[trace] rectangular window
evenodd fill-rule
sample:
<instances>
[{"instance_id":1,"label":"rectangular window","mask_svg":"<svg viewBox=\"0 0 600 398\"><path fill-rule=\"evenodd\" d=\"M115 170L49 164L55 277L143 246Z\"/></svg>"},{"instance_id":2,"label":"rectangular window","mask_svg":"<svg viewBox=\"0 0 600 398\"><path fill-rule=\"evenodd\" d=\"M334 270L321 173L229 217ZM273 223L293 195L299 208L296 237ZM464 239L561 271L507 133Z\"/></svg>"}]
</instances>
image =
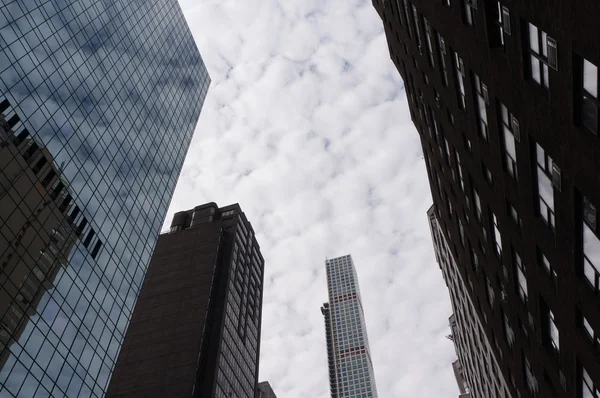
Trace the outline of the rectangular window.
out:
<instances>
[{"instance_id":1,"label":"rectangular window","mask_svg":"<svg viewBox=\"0 0 600 398\"><path fill-rule=\"evenodd\" d=\"M398 16L398 20L400 25L403 25L402 11L401 0L396 0L396 4Z\"/></svg>"},{"instance_id":2,"label":"rectangular window","mask_svg":"<svg viewBox=\"0 0 600 398\"><path fill-rule=\"evenodd\" d=\"M505 337L509 345L511 348L513 344L515 339L514 333L509 323L508 318L506 314L504 314L504 322L503 324Z\"/></svg>"},{"instance_id":3,"label":"rectangular window","mask_svg":"<svg viewBox=\"0 0 600 398\"><path fill-rule=\"evenodd\" d=\"M474 80L474 84L476 89L477 99L477 106L478 126L479 132L483 139L487 141L488 139L488 125L487 106L489 103L489 93L486 85L483 83L481 81L477 74L473 73Z\"/></svg>"},{"instance_id":4,"label":"rectangular window","mask_svg":"<svg viewBox=\"0 0 600 398\"><path fill-rule=\"evenodd\" d=\"M494 213L490 211L492 218L492 222L494 233L493 237L494 243L494 250L496 254L500 257L502 257L502 245L500 232L498 226L498 222L496 217Z\"/></svg>"},{"instance_id":5,"label":"rectangular window","mask_svg":"<svg viewBox=\"0 0 600 398\"><path fill-rule=\"evenodd\" d=\"M505 154L504 159L504 166L506 170L513 179L518 180L518 173L516 149L516 144L520 139L520 130L518 121L511 112L510 113L504 104L500 103L500 107L502 130Z\"/></svg>"},{"instance_id":6,"label":"rectangular window","mask_svg":"<svg viewBox=\"0 0 600 398\"><path fill-rule=\"evenodd\" d=\"M553 230L555 226L554 195L553 176L553 163L552 159L543 149L540 145L536 143L537 178L538 186L538 194L539 198L538 203L538 209L540 214L547 225Z\"/></svg>"},{"instance_id":7,"label":"rectangular window","mask_svg":"<svg viewBox=\"0 0 600 398\"><path fill-rule=\"evenodd\" d=\"M482 218L481 203L480 198L477 191L473 187L473 193L474 201L476 209L476 216L478 221L481 222Z\"/></svg>"},{"instance_id":8,"label":"rectangular window","mask_svg":"<svg viewBox=\"0 0 600 398\"><path fill-rule=\"evenodd\" d=\"M584 126L596 134L598 134L599 128L599 116L600 102L598 98L598 67L586 59L583 59L582 66L582 84L580 98L581 102L580 123Z\"/></svg>"},{"instance_id":9,"label":"rectangular window","mask_svg":"<svg viewBox=\"0 0 600 398\"><path fill-rule=\"evenodd\" d=\"M546 256L545 256L541 250L541 249L537 248L537 256L538 262L547 273L551 276L552 280L556 283L557 279L557 272L554 270Z\"/></svg>"},{"instance_id":10,"label":"rectangular window","mask_svg":"<svg viewBox=\"0 0 600 398\"><path fill-rule=\"evenodd\" d=\"M414 22L414 26L417 38L417 42L420 55L421 54L423 54L423 50L422 41L419 25L419 17L418 12L416 6L413 5L412 7Z\"/></svg>"},{"instance_id":11,"label":"rectangular window","mask_svg":"<svg viewBox=\"0 0 600 398\"><path fill-rule=\"evenodd\" d=\"M461 163L460 158L458 151L455 150L455 163L457 171L459 178L459 184L462 191L464 192L465 188L463 175Z\"/></svg>"},{"instance_id":12,"label":"rectangular window","mask_svg":"<svg viewBox=\"0 0 600 398\"><path fill-rule=\"evenodd\" d=\"M528 295L528 289L526 275L526 269L519 255L516 251L513 251L513 258L515 265L515 271L517 276L516 283L517 291L523 303L527 305Z\"/></svg>"},{"instance_id":13,"label":"rectangular window","mask_svg":"<svg viewBox=\"0 0 600 398\"><path fill-rule=\"evenodd\" d=\"M426 18L424 18L424 22L426 35L426 39L428 54L429 62L431 67L435 67L434 55L433 46L433 30L429 22Z\"/></svg>"},{"instance_id":14,"label":"rectangular window","mask_svg":"<svg viewBox=\"0 0 600 398\"><path fill-rule=\"evenodd\" d=\"M467 25L474 26L475 16L475 12L478 6L478 0L462 0L463 2L463 15L464 21Z\"/></svg>"},{"instance_id":15,"label":"rectangular window","mask_svg":"<svg viewBox=\"0 0 600 398\"><path fill-rule=\"evenodd\" d=\"M455 51L454 53L454 57L455 75L457 84L459 105L462 110L466 109L466 98L464 78L466 74L464 63L463 61Z\"/></svg>"},{"instance_id":16,"label":"rectangular window","mask_svg":"<svg viewBox=\"0 0 600 398\"><path fill-rule=\"evenodd\" d=\"M557 48L556 41L548 36L547 33L538 28L534 25L530 23L528 24L529 40L529 51L530 77L534 80L541 86L545 88L549 88L549 66L557 70L557 61L556 57L557 53Z\"/></svg>"},{"instance_id":17,"label":"rectangular window","mask_svg":"<svg viewBox=\"0 0 600 398\"><path fill-rule=\"evenodd\" d=\"M583 272L586 279L595 291L599 291L600 250L600 241L596 235L598 228L596 207L584 196L583 201Z\"/></svg>"},{"instance_id":18,"label":"rectangular window","mask_svg":"<svg viewBox=\"0 0 600 398\"><path fill-rule=\"evenodd\" d=\"M545 330L546 338L547 342L557 356L560 350L559 339L559 332L553 312L547 308L546 317L546 322L547 322Z\"/></svg>"},{"instance_id":19,"label":"rectangular window","mask_svg":"<svg viewBox=\"0 0 600 398\"><path fill-rule=\"evenodd\" d=\"M534 375L529 362L528 362L527 358L523 355L523 366L526 380L528 388L532 395L536 395L539 391L538 384L536 377Z\"/></svg>"},{"instance_id":20,"label":"rectangular window","mask_svg":"<svg viewBox=\"0 0 600 398\"><path fill-rule=\"evenodd\" d=\"M585 369L582 366L582 376L580 380L580 393L582 398L596 398L600 397L600 390L599 385L595 384Z\"/></svg>"},{"instance_id":21,"label":"rectangular window","mask_svg":"<svg viewBox=\"0 0 600 398\"><path fill-rule=\"evenodd\" d=\"M503 6L501 1L497 1L496 7L492 7L492 12L494 12L494 23L489 24L490 42L491 47L499 47L504 49L507 35L511 35L511 25L509 9L505 6Z\"/></svg>"},{"instance_id":22,"label":"rectangular window","mask_svg":"<svg viewBox=\"0 0 600 398\"><path fill-rule=\"evenodd\" d=\"M408 31L410 39L411 38L413 38L413 34L410 21L410 14L409 2L406 0L404 0L404 4L405 18Z\"/></svg>"},{"instance_id":23,"label":"rectangular window","mask_svg":"<svg viewBox=\"0 0 600 398\"><path fill-rule=\"evenodd\" d=\"M448 86L448 75L446 62L445 57L447 54L447 50L445 41L438 32L437 36L438 44L438 49L439 53L438 54L439 60L441 67L441 75L444 86Z\"/></svg>"}]
</instances>

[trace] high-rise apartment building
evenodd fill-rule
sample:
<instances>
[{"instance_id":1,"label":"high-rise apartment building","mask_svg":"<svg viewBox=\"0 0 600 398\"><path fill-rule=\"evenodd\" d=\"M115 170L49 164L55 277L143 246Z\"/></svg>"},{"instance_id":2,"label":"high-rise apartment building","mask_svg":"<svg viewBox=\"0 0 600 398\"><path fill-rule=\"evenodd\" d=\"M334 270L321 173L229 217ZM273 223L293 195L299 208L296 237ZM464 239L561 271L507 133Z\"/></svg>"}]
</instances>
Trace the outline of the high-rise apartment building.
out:
<instances>
[{"instance_id":1,"label":"high-rise apartment building","mask_svg":"<svg viewBox=\"0 0 600 398\"><path fill-rule=\"evenodd\" d=\"M428 211L428 216L436 259L441 270L450 294L453 313L449 320L451 331L449 337L454 344L458 359L453 365L461 396L476 397L494 398L511 397L509 389L503 376L499 365L493 353L492 345L484 331L483 325L477 315L470 297L465 293L467 289L448 243L444 235L441 225L437 219L434 205ZM490 289L488 299L493 303L495 299L494 293ZM498 344L497 339L493 344Z\"/></svg>"},{"instance_id":2,"label":"high-rise apartment building","mask_svg":"<svg viewBox=\"0 0 600 398\"><path fill-rule=\"evenodd\" d=\"M209 85L208 74L176 0L134 2L127 0L101 1L3 1L0 10L0 397L74 397L103 396L183 162Z\"/></svg>"},{"instance_id":3,"label":"high-rise apartment building","mask_svg":"<svg viewBox=\"0 0 600 398\"><path fill-rule=\"evenodd\" d=\"M331 398L350 398L377 397L377 393L371 355L367 335L366 326L356 271L351 256L347 255L326 261L326 266L329 301L321 306L321 311L324 316L325 324Z\"/></svg>"},{"instance_id":4,"label":"high-rise apartment building","mask_svg":"<svg viewBox=\"0 0 600 398\"><path fill-rule=\"evenodd\" d=\"M600 331L600 244L597 211L600 201L600 141L598 135L598 67L600 63L600 3L592 0L551 2L502 0L372 0L383 21L391 58L404 80L411 117L420 135L437 218L466 288L460 295L469 296L506 381L512 396L533 397L586 397L598 395L600 380L600 354L598 338Z\"/></svg>"},{"instance_id":5,"label":"high-rise apartment building","mask_svg":"<svg viewBox=\"0 0 600 398\"><path fill-rule=\"evenodd\" d=\"M140 397L255 398L259 363L264 262L252 228L238 204L220 208L213 202L174 215L170 232L160 235L145 278L108 390L107 397Z\"/></svg>"},{"instance_id":6,"label":"high-rise apartment building","mask_svg":"<svg viewBox=\"0 0 600 398\"><path fill-rule=\"evenodd\" d=\"M257 387L257 389L256 398L277 398L275 394L268 381L264 381L266 382L260 382Z\"/></svg>"}]
</instances>

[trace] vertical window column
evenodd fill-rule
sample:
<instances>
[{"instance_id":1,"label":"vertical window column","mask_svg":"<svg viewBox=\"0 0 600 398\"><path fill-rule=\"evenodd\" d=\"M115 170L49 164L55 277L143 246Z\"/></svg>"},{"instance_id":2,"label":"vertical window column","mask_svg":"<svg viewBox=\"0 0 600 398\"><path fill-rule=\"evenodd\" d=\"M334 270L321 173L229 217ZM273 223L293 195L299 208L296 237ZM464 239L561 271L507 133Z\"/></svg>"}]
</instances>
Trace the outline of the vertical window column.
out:
<instances>
[{"instance_id":1,"label":"vertical window column","mask_svg":"<svg viewBox=\"0 0 600 398\"><path fill-rule=\"evenodd\" d=\"M454 57L455 75L457 83L459 105L462 110L466 109L466 96L464 78L466 74L464 63L463 61L455 51L454 53Z\"/></svg>"},{"instance_id":2,"label":"vertical window column","mask_svg":"<svg viewBox=\"0 0 600 398\"><path fill-rule=\"evenodd\" d=\"M536 151L538 194L538 203L540 215L548 226L553 230L555 226L554 195L553 178L553 163L552 159L543 149L540 145L536 143Z\"/></svg>"},{"instance_id":3,"label":"vertical window column","mask_svg":"<svg viewBox=\"0 0 600 398\"><path fill-rule=\"evenodd\" d=\"M504 163L506 169L513 179L518 180L517 154L516 153L516 142L520 141L520 130L519 123L512 113L508 111L507 107L501 103L500 103L502 130L505 154Z\"/></svg>"},{"instance_id":4,"label":"vertical window column","mask_svg":"<svg viewBox=\"0 0 600 398\"><path fill-rule=\"evenodd\" d=\"M477 74L473 74L474 78L474 82L476 90L477 96L477 104L478 126L480 134L484 140L488 141L488 124L487 109L487 105L489 105L489 94L487 86L481 82L480 78Z\"/></svg>"}]
</instances>

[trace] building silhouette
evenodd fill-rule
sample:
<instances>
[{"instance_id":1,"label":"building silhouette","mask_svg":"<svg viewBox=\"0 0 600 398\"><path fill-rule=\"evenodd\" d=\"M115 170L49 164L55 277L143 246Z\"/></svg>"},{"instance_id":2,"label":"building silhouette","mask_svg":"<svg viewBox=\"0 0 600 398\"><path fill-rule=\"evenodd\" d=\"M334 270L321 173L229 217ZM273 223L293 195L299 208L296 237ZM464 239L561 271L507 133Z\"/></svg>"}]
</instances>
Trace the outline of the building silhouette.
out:
<instances>
[{"instance_id":1,"label":"building silhouette","mask_svg":"<svg viewBox=\"0 0 600 398\"><path fill-rule=\"evenodd\" d=\"M188 211L175 213L169 233L160 235L145 278L108 390L107 397L226 397L255 398L259 363L264 261L252 228L238 204L220 208L214 203L207 203Z\"/></svg>"},{"instance_id":2,"label":"building silhouette","mask_svg":"<svg viewBox=\"0 0 600 398\"><path fill-rule=\"evenodd\" d=\"M459 389L460 397L467 397L480 396L490 398L499 398L511 395L498 363L493 353L492 346L485 333L483 324L476 315L475 307L469 296L465 294L467 287L463 280L441 226L436 217L435 207L433 206L427 211L436 259L440 268L449 291L453 313L449 319L451 334L446 336L453 342L458 359L452 365ZM488 299L492 302L496 299L491 289Z\"/></svg>"},{"instance_id":3,"label":"building silhouette","mask_svg":"<svg viewBox=\"0 0 600 398\"><path fill-rule=\"evenodd\" d=\"M268 381L264 381L266 382L260 382L257 387L256 398L277 398L275 394Z\"/></svg>"},{"instance_id":4,"label":"building silhouette","mask_svg":"<svg viewBox=\"0 0 600 398\"><path fill-rule=\"evenodd\" d=\"M326 338L331 398L353 397L377 397L377 393L371 355L367 335L366 326L356 271L351 256L348 255L326 260L326 265L329 301L320 308L325 321Z\"/></svg>"},{"instance_id":5,"label":"building silhouette","mask_svg":"<svg viewBox=\"0 0 600 398\"><path fill-rule=\"evenodd\" d=\"M573 397L596 396L600 378L600 354L597 336L600 329L599 292L600 248L596 210L600 203L600 142L598 138L598 67L600 63L600 3L593 1L539 3L534 1L486 0L376 0L372 1L383 22L391 58L403 79L411 117L420 136L437 219L466 288L456 294L469 297L509 389L508 396ZM488 396L471 385L474 398Z\"/></svg>"},{"instance_id":6,"label":"building silhouette","mask_svg":"<svg viewBox=\"0 0 600 398\"><path fill-rule=\"evenodd\" d=\"M199 115L209 83L207 72L176 0L135 2L124 0L93 2L78 0L67 2L4 2L0 7L1 46L0 51L0 397L83 397L104 395L114 364Z\"/></svg>"}]
</instances>

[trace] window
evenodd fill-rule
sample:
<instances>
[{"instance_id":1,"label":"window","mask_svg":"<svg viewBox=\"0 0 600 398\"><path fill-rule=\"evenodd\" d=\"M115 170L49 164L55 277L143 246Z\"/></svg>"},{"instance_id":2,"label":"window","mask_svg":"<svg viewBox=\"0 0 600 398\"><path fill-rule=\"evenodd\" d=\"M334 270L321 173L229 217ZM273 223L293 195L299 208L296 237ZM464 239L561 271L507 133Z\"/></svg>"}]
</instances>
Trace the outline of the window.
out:
<instances>
[{"instance_id":1,"label":"window","mask_svg":"<svg viewBox=\"0 0 600 398\"><path fill-rule=\"evenodd\" d=\"M546 319L546 326L545 331L547 344L549 345L554 352L557 356L560 350L559 339L559 332L553 312L548 308L545 315Z\"/></svg>"},{"instance_id":2,"label":"window","mask_svg":"<svg viewBox=\"0 0 600 398\"><path fill-rule=\"evenodd\" d=\"M512 219L519 228L522 228L522 221L517 211L514 206L513 206L509 203L508 202L508 206L510 214Z\"/></svg>"},{"instance_id":3,"label":"window","mask_svg":"<svg viewBox=\"0 0 600 398\"><path fill-rule=\"evenodd\" d=\"M482 217L481 204L480 198L477 191L473 187L473 193L474 201L476 209L476 216L478 221L481 222Z\"/></svg>"},{"instance_id":4,"label":"window","mask_svg":"<svg viewBox=\"0 0 600 398\"><path fill-rule=\"evenodd\" d=\"M500 257L502 256L502 245L500 231L499 231L497 218L493 212L490 212L491 214L493 228L494 232L493 236L494 250L496 254Z\"/></svg>"},{"instance_id":5,"label":"window","mask_svg":"<svg viewBox=\"0 0 600 398\"><path fill-rule=\"evenodd\" d=\"M592 327L591 325L586 318L582 315L581 318L581 322L588 338L589 338L597 349L600 348L600 335L598 335Z\"/></svg>"},{"instance_id":6,"label":"window","mask_svg":"<svg viewBox=\"0 0 600 398\"><path fill-rule=\"evenodd\" d=\"M398 20L400 25L403 25L402 15L402 11L401 0L396 0L396 3L398 15Z\"/></svg>"},{"instance_id":7,"label":"window","mask_svg":"<svg viewBox=\"0 0 600 398\"><path fill-rule=\"evenodd\" d=\"M600 398L600 390L599 386L594 383L589 375L586 370L582 366L582 377L580 380L581 389L580 387L581 398Z\"/></svg>"},{"instance_id":8,"label":"window","mask_svg":"<svg viewBox=\"0 0 600 398\"><path fill-rule=\"evenodd\" d=\"M414 22L414 26L416 33L419 52L421 55L423 52L422 40L419 27L419 17L418 12L416 6L413 5L412 7Z\"/></svg>"},{"instance_id":9,"label":"window","mask_svg":"<svg viewBox=\"0 0 600 398\"><path fill-rule=\"evenodd\" d=\"M550 37L543 31L529 22L528 28L529 32L529 50L530 72L532 78L541 86L547 88L549 87L549 66L556 70L557 70L557 44L555 40Z\"/></svg>"},{"instance_id":10,"label":"window","mask_svg":"<svg viewBox=\"0 0 600 398\"><path fill-rule=\"evenodd\" d=\"M554 200L553 175L553 162L551 158L538 143L536 145L537 176L538 190L538 209L540 214L547 225L552 229L554 229L555 223Z\"/></svg>"},{"instance_id":11,"label":"window","mask_svg":"<svg viewBox=\"0 0 600 398\"><path fill-rule=\"evenodd\" d=\"M409 4L407 0L404 0L404 8L406 19L406 23L410 39L411 38L413 38L413 34L410 21L410 11Z\"/></svg>"},{"instance_id":12,"label":"window","mask_svg":"<svg viewBox=\"0 0 600 398\"><path fill-rule=\"evenodd\" d=\"M464 78L466 74L464 62L455 51L454 55L455 69L455 74L457 82L458 94L459 105L462 110L466 109L466 96L465 89Z\"/></svg>"},{"instance_id":13,"label":"window","mask_svg":"<svg viewBox=\"0 0 600 398\"><path fill-rule=\"evenodd\" d=\"M539 248L537 248L537 255L538 263L542 266L551 277L554 283L555 282L556 284L557 278L557 274L549 262L547 258Z\"/></svg>"},{"instance_id":14,"label":"window","mask_svg":"<svg viewBox=\"0 0 600 398\"><path fill-rule=\"evenodd\" d=\"M434 59L433 44L433 35L432 33L433 31L429 22L426 18L424 18L424 22L426 35L426 41L427 45L428 55L430 66L434 67L435 65Z\"/></svg>"},{"instance_id":15,"label":"window","mask_svg":"<svg viewBox=\"0 0 600 398\"><path fill-rule=\"evenodd\" d=\"M537 394L539 390L538 388L538 384L537 380L534 375L530 365L526 357L523 354L523 366L526 380L528 388L532 395L536 395Z\"/></svg>"},{"instance_id":16,"label":"window","mask_svg":"<svg viewBox=\"0 0 600 398\"><path fill-rule=\"evenodd\" d=\"M583 199L583 271L586 279L595 291L599 291L599 284L600 256L600 241L597 236L598 225L595 206L585 197Z\"/></svg>"},{"instance_id":17,"label":"window","mask_svg":"<svg viewBox=\"0 0 600 398\"><path fill-rule=\"evenodd\" d=\"M517 156L516 153L516 144L520 139L520 130L518 121L511 112L510 113L504 104L500 103L501 121L505 154L504 159L504 166L506 170L513 179L518 180Z\"/></svg>"},{"instance_id":18,"label":"window","mask_svg":"<svg viewBox=\"0 0 600 398\"><path fill-rule=\"evenodd\" d=\"M510 326L507 315L505 313L504 315L504 319L503 326L505 338L509 345L511 348L513 344L515 339L513 330Z\"/></svg>"},{"instance_id":19,"label":"window","mask_svg":"<svg viewBox=\"0 0 600 398\"><path fill-rule=\"evenodd\" d=\"M439 60L441 67L441 71L442 81L444 86L448 86L448 78L447 67L445 59L447 52L445 40L443 39L439 33L437 34L438 44L438 52Z\"/></svg>"},{"instance_id":20,"label":"window","mask_svg":"<svg viewBox=\"0 0 600 398\"><path fill-rule=\"evenodd\" d=\"M596 134L598 134L598 115L600 106L600 102L598 98L598 67L586 59L583 59L582 68L581 109L580 120L583 126L584 126Z\"/></svg>"},{"instance_id":21,"label":"window","mask_svg":"<svg viewBox=\"0 0 600 398\"><path fill-rule=\"evenodd\" d=\"M467 25L474 26L475 14L476 9L477 11L478 5L478 0L462 0L463 2L463 15L464 21Z\"/></svg>"},{"instance_id":22,"label":"window","mask_svg":"<svg viewBox=\"0 0 600 398\"><path fill-rule=\"evenodd\" d=\"M482 83L480 79L477 74L473 73L474 79L474 84L476 89L477 97L477 106L478 126L480 135L486 140L488 140L488 127L487 106L489 103L489 93L486 85Z\"/></svg>"},{"instance_id":23,"label":"window","mask_svg":"<svg viewBox=\"0 0 600 398\"><path fill-rule=\"evenodd\" d=\"M500 47L504 49L506 40L505 35L511 35L511 28L510 13L507 7L502 5L501 1L497 1L497 6L491 9L495 14L494 18L496 22L489 25L490 29L490 45L493 47Z\"/></svg>"},{"instance_id":24,"label":"window","mask_svg":"<svg viewBox=\"0 0 600 398\"><path fill-rule=\"evenodd\" d=\"M528 295L528 291L526 275L526 268L522 262L521 258L516 251L513 251L513 258L515 265L515 271L517 275L517 279L516 282L517 286L517 291L523 303L527 304Z\"/></svg>"},{"instance_id":25,"label":"window","mask_svg":"<svg viewBox=\"0 0 600 398\"><path fill-rule=\"evenodd\" d=\"M455 163L457 171L459 178L459 182L461 190L464 192L465 189L462 168L460 158L458 151L455 150Z\"/></svg>"}]
</instances>

